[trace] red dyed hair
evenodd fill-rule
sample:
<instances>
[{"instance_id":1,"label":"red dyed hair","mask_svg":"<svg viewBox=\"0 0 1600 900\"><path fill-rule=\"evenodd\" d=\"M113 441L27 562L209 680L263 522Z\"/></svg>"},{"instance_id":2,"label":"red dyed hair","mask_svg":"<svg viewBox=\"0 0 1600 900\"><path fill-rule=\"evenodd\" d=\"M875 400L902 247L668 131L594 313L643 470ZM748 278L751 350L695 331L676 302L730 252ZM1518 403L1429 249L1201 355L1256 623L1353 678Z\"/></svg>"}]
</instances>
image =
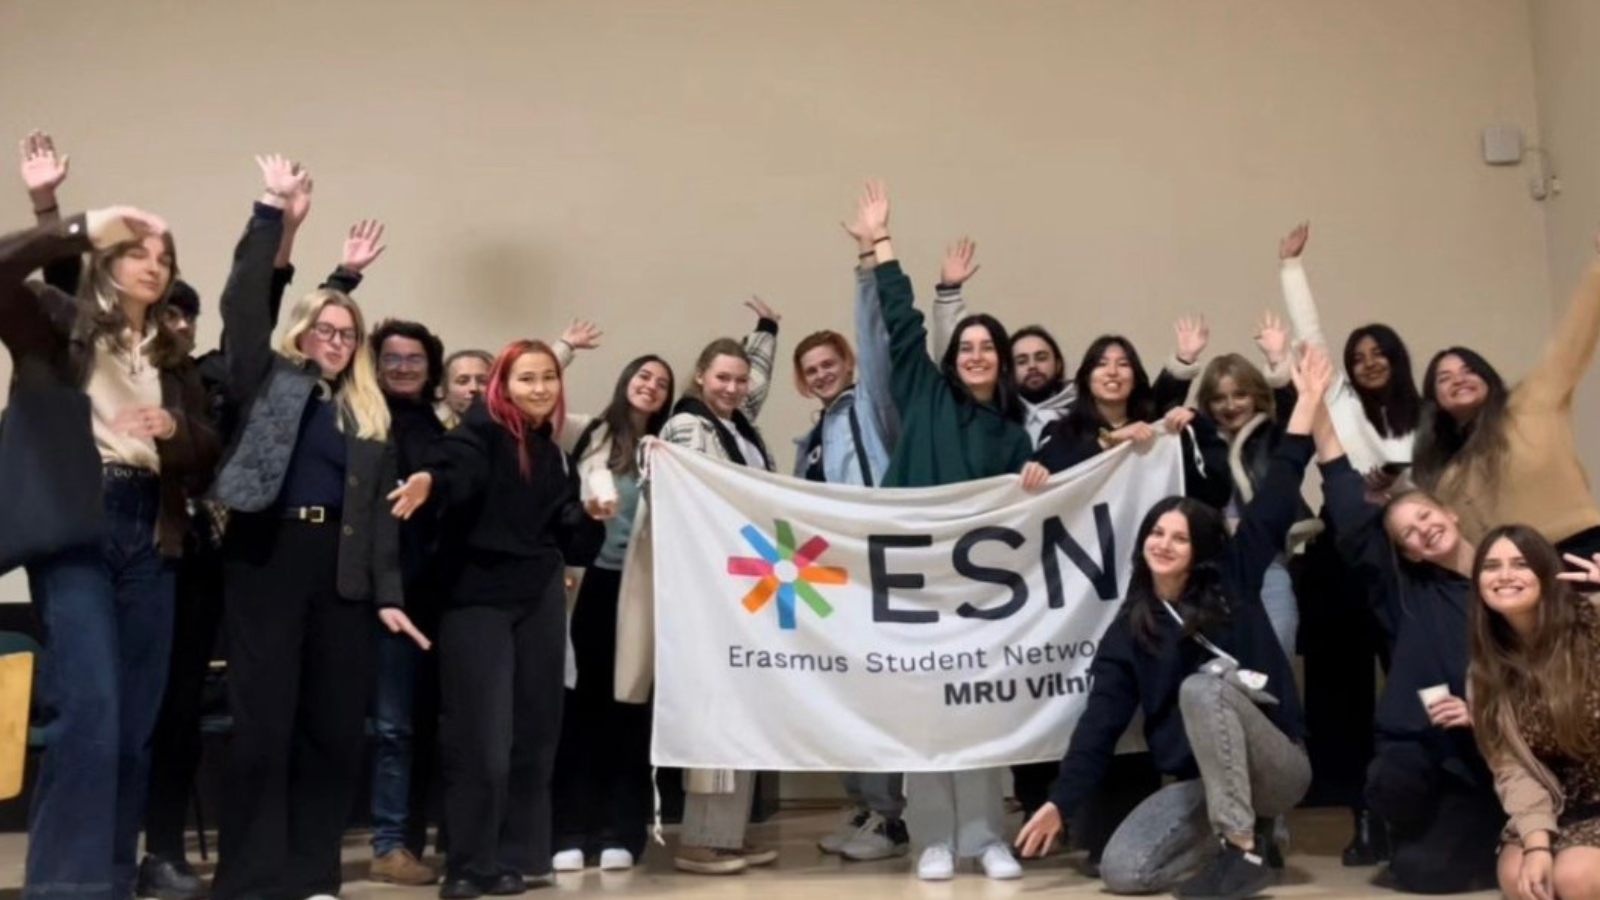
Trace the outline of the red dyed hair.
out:
<instances>
[{"instance_id":1,"label":"red dyed hair","mask_svg":"<svg viewBox=\"0 0 1600 900\"><path fill-rule=\"evenodd\" d=\"M542 341L524 339L514 341L501 350L492 363L485 399L488 414L494 422L506 429L517 445L520 471L525 480L529 478L531 465L527 450L527 430L542 424L534 422L516 405L507 388L512 367L524 355L541 354L550 358L563 382L563 388L550 417L554 435L558 439L565 417L564 375L559 359L551 348Z\"/></svg>"}]
</instances>

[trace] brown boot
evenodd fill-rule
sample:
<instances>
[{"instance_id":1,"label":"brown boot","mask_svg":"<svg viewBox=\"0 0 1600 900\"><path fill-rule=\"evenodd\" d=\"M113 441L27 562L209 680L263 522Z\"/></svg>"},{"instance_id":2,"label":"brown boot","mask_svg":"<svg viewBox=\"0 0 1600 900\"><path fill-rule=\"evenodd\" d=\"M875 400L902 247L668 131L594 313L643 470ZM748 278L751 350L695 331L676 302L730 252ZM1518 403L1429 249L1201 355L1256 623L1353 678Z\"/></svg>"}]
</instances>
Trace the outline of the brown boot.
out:
<instances>
[{"instance_id":1,"label":"brown boot","mask_svg":"<svg viewBox=\"0 0 1600 900\"><path fill-rule=\"evenodd\" d=\"M368 881L405 886L424 886L434 884L438 879L438 874L430 867L417 860L408 849L400 848L373 859L369 870Z\"/></svg>"},{"instance_id":2,"label":"brown boot","mask_svg":"<svg viewBox=\"0 0 1600 900\"><path fill-rule=\"evenodd\" d=\"M712 875L735 874L745 871L747 863L741 852L737 850L680 845L674 859L674 864L677 869L691 873Z\"/></svg>"}]
</instances>

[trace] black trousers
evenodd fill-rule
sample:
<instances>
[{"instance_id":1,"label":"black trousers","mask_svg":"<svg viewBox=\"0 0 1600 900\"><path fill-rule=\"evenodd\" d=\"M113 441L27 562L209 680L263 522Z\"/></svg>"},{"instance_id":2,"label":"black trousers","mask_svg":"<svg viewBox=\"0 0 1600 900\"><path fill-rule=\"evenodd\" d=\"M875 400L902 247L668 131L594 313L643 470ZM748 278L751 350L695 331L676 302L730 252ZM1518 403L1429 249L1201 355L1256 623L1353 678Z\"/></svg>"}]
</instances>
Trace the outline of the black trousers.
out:
<instances>
[{"instance_id":1,"label":"black trousers","mask_svg":"<svg viewBox=\"0 0 1600 900\"><path fill-rule=\"evenodd\" d=\"M373 606L341 599L335 589L340 526L278 521L264 516L234 516L224 548L228 600L223 616L229 652L228 697L234 721L226 769L228 780L221 819L220 861L212 892L213 900L294 900L339 892L341 837L359 787L365 746L364 723L372 677Z\"/></svg>"},{"instance_id":2,"label":"black trousers","mask_svg":"<svg viewBox=\"0 0 1600 900\"><path fill-rule=\"evenodd\" d=\"M614 847L628 850L637 860L644 852L654 805L650 754L651 706L616 702L614 698L617 613L621 571L589 567L582 582L570 626L578 676L577 689L567 692L555 772L556 849L579 849L589 856Z\"/></svg>"},{"instance_id":3,"label":"black trousers","mask_svg":"<svg viewBox=\"0 0 1600 900\"><path fill-rule=\"evenodd\" d=\"M1506 818L1492 786L1492 776L1479 760L1469 770L1459 773L1447 770L1436 751L1420 742L1392 742L1381 746L1370 767L1366 795L1370 810L1390 826L1392 855L1388 872L1394 887L1409 892L1431 894L1459 893L1490 888L1496 883L1497 847Z\"/></svg>"},{"instance_id":4,"label":"black trousers","mask_svg":"<svg viewBox=\"0 0 1600 900\"><path fill-rule=\"evenodd\" d=\"M417 663L412 715L412 764L405 838L405 847L420 859L424 855L429 821L440 821L439 808L443 791L440 764L440 727L441 705L439 652L423 653ZM413 613L413 623L430 638L438 638L439 618L436 610L439 594L429 595L434 607ZM435 847L442 852L447 847L446 829L441 826L435 840ZM439 586L430 581L427 589L437 591Z\"/></svg>"},{"instance_id":5,"label":"black trousers","mask_svg":"<svg viewBox=\"0 0 1600 900\"><path fill-rule=\"evenodd\" d=\"M1377 696L1375 660L1387 669L1382 636L1368 600L1368 588L1338 557L1330 527L1312 542L1294 567L1295 587L1301 611L1300 644L1304 662L1304 687L1307 748L1315 778L1305 804L1364 808L1363 790L1374 751L1372 728Z\"/></svg>"},{"instance_id":6,"label":"black trousers","mask_svg":"<svg viewBox=\"0 0 1600 900\"><path fill-rule=\"evenodd\" d=\"M460 606L442 612L439 642L443 718L441 723L446 819L450 837L447 863L450 875L486 878L513 871L536 877L552 872L552 804L550 783L561 726L566 637L564 597L559 569L545 586L531 586L526 602L516 607Z\"/></svg>"},{"instance_id":7,"label":"black trousers","mask_svg":"<svg viewBox=\"0 0 1600 900\"><path fill-rule=\"evenodd\" d=\"M1115 755L1109 769L1098 785L1073 812L1068 833L1075 847L1089 851L1089 860L1097 864L1112 835L1130 813L1142 802L1162 787L1162 777L1148 752Z\"/></svg>"},{"instance_id":8,"label":"black trousers","mask_svg":"<svg viewBox=\"0 0 1600 900\"><path fill-rule=\"evenodd\" d=\"M160 714L152 740L150 780L144 825L146 853L178 861L185 857L184 831L202 749L200 730L202 693L214 650L223 608L224 578L221 552L190 545L179 567L176 585L173 641L168 677Z\"/></svg>"}]
</instances>

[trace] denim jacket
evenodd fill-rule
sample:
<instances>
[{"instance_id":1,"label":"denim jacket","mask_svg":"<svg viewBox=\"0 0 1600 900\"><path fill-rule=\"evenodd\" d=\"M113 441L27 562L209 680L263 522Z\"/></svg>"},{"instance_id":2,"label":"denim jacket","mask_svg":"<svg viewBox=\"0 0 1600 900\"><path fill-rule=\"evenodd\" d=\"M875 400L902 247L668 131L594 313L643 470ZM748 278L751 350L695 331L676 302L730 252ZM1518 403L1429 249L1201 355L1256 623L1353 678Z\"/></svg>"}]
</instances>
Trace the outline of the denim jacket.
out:
<instances>
[{"instance_id":1,"label":"denim jacket","mask_svg":"<svg viewBox=\"0 0 1600 900\"><path fill-rule=\"evenodd\" d=\"M871 268L860 268L856 274L855 311L856 384L836 398L821 412L820 422L824 480L829 483L880 486L899 432L898 414L889 391L889 337L878 302L876 281ZM804 478L810 463L808 452L812 431L796 436L795 477ZM856 420L854 429L851 422L852 412ZM869 471L862 472L863 462Z\"/></svg>"}]
</instances>

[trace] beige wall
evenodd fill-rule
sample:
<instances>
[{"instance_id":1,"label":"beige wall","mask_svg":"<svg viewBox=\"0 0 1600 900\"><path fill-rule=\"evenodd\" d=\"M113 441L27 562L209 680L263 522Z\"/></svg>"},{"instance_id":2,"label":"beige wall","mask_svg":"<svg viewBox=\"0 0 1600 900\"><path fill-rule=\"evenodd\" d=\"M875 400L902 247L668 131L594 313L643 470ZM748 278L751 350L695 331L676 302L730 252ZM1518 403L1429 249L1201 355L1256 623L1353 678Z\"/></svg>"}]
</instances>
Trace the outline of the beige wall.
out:
<instances>
[{"instance_id":1,"label":"beige wall","mask_svg":"<svg viewBox=\"0 0 1600 900\"><path fill-rule=\"evenodd\" d=\"M1549 265L1555 310L1563 309L1582 269L1594 258L1596 229L1600 224L1600 4L1589 0L1532 0L1531 7L1539 108L1543 141L1562 183L1562 193L1545 202ZM1600 378L1592 369L1576 393L1575 422L1580 450L1591 473L1600 472Z\"/></svg>"},{"instance_id":2,"label":"beige wall","mask_svg":"<svg viewBox=\"0 0 1600 900\"><path fill-rule=\"evenodd\" d=\"M1099 331L1127 331L1153 360L1166 352L1174 314L1208 312L1217 348L1247 348L1253 316L1277 299L1273 254L1279 232L1304 216L1315 222L1310 261L1331 334L1380 318L1406 333L1419 354L1447 341L1478 345L1516 374L1539 345L1549 293L1543 211L1526 196L1524 172L1481 163L1477 132L1492 122L1538 131L1528 10L1523 0L1275 0L1040 2L409 2L378 0L114 4L63 0L0 7L0 137L47 126L74 155L65 206L138 202L173 221L185 271L212 305L258 182L249 155L275 149L304 159L317 175L317 206L301 240L302 289L334 262L342 228L361 215L390 222L390 249L359 294L372 312L425 319L452 344L497 345L516 334L552 335L570 314L598 318L608 338L573 371L573 406L596 409L626 358L659 350L684 370L707 338L749 327L740 299L756 291L786 312L783 353L817 327L847 328L853 249L837 227L862 176L889 178L896 203L892 230L920 288L931 288L942 243L966 231L978 238L983 266L970 295L1014 327L1036 320L1053 327L1072 357ZM806 427L808 410L789 390L787 361L762 427L788 464L788 438ZM19 188L0 207L0 229L28 220ZM202 321L202 343L215 340L215 305Z\"/></svg>"}]
</instances>

